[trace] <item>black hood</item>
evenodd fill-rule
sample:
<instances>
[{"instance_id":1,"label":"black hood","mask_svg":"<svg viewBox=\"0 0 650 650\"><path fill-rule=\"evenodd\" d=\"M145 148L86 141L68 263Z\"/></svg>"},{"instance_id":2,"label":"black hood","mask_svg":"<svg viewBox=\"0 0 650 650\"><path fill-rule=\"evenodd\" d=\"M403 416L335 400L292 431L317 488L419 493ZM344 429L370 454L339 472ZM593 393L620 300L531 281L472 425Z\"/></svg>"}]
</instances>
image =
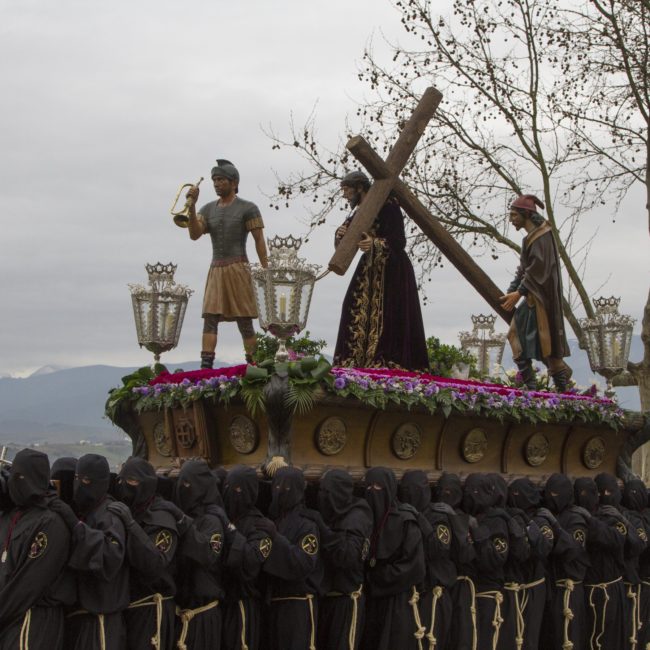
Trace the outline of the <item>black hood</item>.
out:
<instances>
[{"instance_id":1,"label":"black hood","mask_svg":"<svg viewBox=\"0 0 650 650\"><path fill-rule=\"evenodd\" d=\"M186 513L192 515L202 513L205 506L216 504L218 491L217 482L206 460L198 459L184 462L178 475L174 491L174 501L178 507Z\"/></svg>"},{"instance_id":2,"label":"black hood","mask_svg":"<svg viewBox=\"0 0 650 650\"><path fill-rule=\"evenodd\" d=\"M467 513L473 515L482 513L494 506L496 500L496 496L494 488L494 481L488 475L480 473L473 473L468 476L465 482L463 497L463 510Z\"/></svg>"},{"instance_id":3,"label":"black hood","mask_svg":"<svg viewBox=\"0 0 650 650\"><path fill-rule=\"evenodd\" d=\"M126 461L118 475L118 492L120 500L127 504L136 515L147 510L155 495L157 484L157 477L153 467L147 460L137 457L132 457ZM138 481L138 486L133 486L128 484L127 480Z\"/></svg>"},{"instance_id":4,"label":"black hood","mask_svg":"<svg viewBox=\"0 0 650 650\"><path fill-rule=\"evenodd\" d=\"M395 475L391 469L383 467L376 467L371 469L367 472L365 477L366 491L366 499L372 511L375 529L381 526L382 522L385 518L391 506L396 505L397 491L397 481Z\"/></svg>"},{"instance_id":5,"label":"black hood","mask_svg":"<svg viewBox=\"0 0 650 650\"><path fill-rule=\"evenodd\" d=\"M387 559L394 553L402 542L404 521L398 508L397 495L397 481L395 475L391 469L383 467L376 467L369 470L365 475L366 491L366 499L373 515L373 530L370 541L370 558Z\"/></svg>"},{"instance_id":6,"label":"black hood","mask_svg":"<svg viewBox=\"0 0 650 650\"><path fill-rule=\"evenodd\" d=\"M51 479L58 482L58 491L61 499L70 505L73 503L74 483L74 479L76 472L77 459L73 457L61 457L54 461L51 467Z\"/></svg>"},{"instance_id":7,"label":"black hood","mask_svg":"<svg viewBox=\"0 0 650 650\"><path fill-rule=\"evenodd\" d=\"M272 481L272 499L269 511L272 518L276 519L280 519L287 513L301 505L304 499L305 483L303 472L297 468L289 466L278 469Z\"/></svg>"},{"instance_id":8,"label":"black hood","mask_svg":"<svg viewBox=\"0 0 650 650\"><path fill-rule=\"evenodd\" d=\"M32 449L24 449L17 453L13 461L7 485L10 497L15 506L22 507L33 505L41 501L49 490L50 472L49 460L46 454Z\"/></svg>"},{"instance_id":9,"label":"black hood","mask_svg":"<svg viewBox=\"0 0 650 650\"><path fill-rule=\"evenodd\" d=\"M319 510L326 522L330 523L339 519L350 511L358 501L354 496L354 485L353 480L349 473L341 469L329 469L320 480L318 495L318 502Z\"/></svg>"},{"instance_id":10,"label":"black hood","mask_svg":"<svg viewBox=\"0 0 650 650\"><path fill-rule=\"evenodd\" d=\"M576 505L581 506L591 513L595 513L598 507L599 498L598 489L594 480L590 477L580 477L575 480L574 485L574 495Z\"/></svg>"},{"instance_id":11,"label":"black hood","mask_svg":"<svg viewBox=\"0 0 650 650\"><path fill-rule=\"evenodd\" d=\"M259 489L259 482L255 468L239 465L232 468L227 474L223 487L223 498L228 516L234 523L254 508L257 502Z\"/></svg>"},{"instance_id":12,"label":"black hood","mask_svg":"<svg viewBox=\"0 0 650 650\"><path fill-rule=\"evenodd\" d=\"M79 514L87 514L93 510L105 499L110 483L110 468L106 458L97 454L86 454L77 461L73 497L75 509Z\"/></svg>"},{"instance_id":13,"label":"black hood","mask_svg":"<svg viewBox=\"0 0 650 650\"><path fill-rule=\"evenodd\" d=\"M497 473L491 473L487 475L492 482L495 495L495 500L493 505L499 508L503 508L506 506L508 497L508 487L507 483L502 475Z\"/></svg>"},{"instance_id":14,"label":"black hood","mask_svg":"<svg viewBox=\"0 0 650 650\"><path fill-rule=\"evenodd\" d=\"M225 507L222 497L225 489L225 485L228 473L225 467L219 466L211 470L216 480L218 490L217 495L217 499L216 504L222 507Z\"/></svg>"},{"instance_id":15,"label":"black hood","mask_svg":"<svg viewBox=\"0 0 650 650\"><path fill-rule=\"evenodd\" d=\"M521 478L513 481L508 488L508 505L514 508L517 508L526 512L537 509L539 506L541 498L539 490L529 478Z\"/></svg>"},{"instance_id":16,"label":"black hood","mask_svg":"<svg viewBox=\"0 0 650 650\"><path fill-rule=\"evenodd\" d=\"M545 485L544 492L544 502L546 507L554 514L559 514L574 503L574 489L571 480L565 474L555 473L550 476Z\"/></svg>"},{"instance_id":17,"label":"black hood","mask_svg":"<svg viewBox=\"0 0 650 650\"><path fill-rule=\"evenodd\" d=\"M600 505L607 505L616 507L620 506L622 496L618 481L614 476L608 473L601 473L596 476L595 481L598 489Z\"/></svg>"},{"instance_id":18,"label":"black hood","mask_svg":"<svg viewBox=\"0 0 650 650\"><path fill-rule=\"evenodd\" d=\"M400 482L398 492L398 497L400 502L410 504L419 512L424 512L431 502L431 490L427 476L425 472L421 470L407 470L404 474Z\"/></svg>"},{"instance_id":19,"label":"black hood","mask_svg":"<svg viewBox=\"0 0 650 650\"><path fill-rule=\"evenodd\" d=\"M624 488L622 502L625 507L630 510L641 511L647 507L647 490L643 481L639 479L632 479L627 481Z\"/></svg>"},{"instance_id":20,"label":"black hood","mask_svg":"<svg viewBox=\"0 0 650 650\"><path fill-rule=\"evenodd\" d=\"M440 478L435 489L435 500L449 505L454 508L459 507L462 501L463 495L463 490L461 481L458 475L445 473Z\"/></svg>"}]
</instances>

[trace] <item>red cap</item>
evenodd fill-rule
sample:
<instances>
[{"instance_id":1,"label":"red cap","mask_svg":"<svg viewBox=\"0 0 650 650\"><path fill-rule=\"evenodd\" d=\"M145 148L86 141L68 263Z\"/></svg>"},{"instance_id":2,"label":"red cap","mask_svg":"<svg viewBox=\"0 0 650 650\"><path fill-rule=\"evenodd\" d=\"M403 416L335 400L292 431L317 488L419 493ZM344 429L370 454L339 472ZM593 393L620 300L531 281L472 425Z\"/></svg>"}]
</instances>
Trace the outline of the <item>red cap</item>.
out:
<instances>
[{"instance_id":1,"label":"red cap","mask_svg":"<svg viewBox=\"0 0 650 650\"><path fill-rule=\"evenodd\" d=\"M525 195L521 195L516 198L511 205L511 208L516 208L528 210L532 212L536 212L536 206L542 209L545 207L542 201L539 200L536 196L529 194Z\"/></svg>"}]
</instances>

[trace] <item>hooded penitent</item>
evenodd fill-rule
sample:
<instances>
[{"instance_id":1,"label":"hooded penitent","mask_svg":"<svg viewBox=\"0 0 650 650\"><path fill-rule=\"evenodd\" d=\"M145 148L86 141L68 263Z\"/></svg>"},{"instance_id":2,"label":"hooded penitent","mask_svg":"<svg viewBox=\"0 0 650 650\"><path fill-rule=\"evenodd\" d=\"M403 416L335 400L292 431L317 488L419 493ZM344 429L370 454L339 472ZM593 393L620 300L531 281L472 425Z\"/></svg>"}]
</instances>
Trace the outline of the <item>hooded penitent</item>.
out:
<instances>
[{"instance_id":1,"label":"hooded penitent","mask_svg":"<svg viewBox=\"0 0 650 650\"><path fill-rule=\"evenodd\" d=\"M595 513L598 507L599 498L598 489L593 479L589 477L580 477L575 480L574 485L574 494L576 506L577 505L584 508L591 513Z\"/></svg>"},{"instance_id":2,"label":"hooded penitent","mask_svg":"<svg viewBox=\"0 0 650 650\"><path fill-rule=\"evenodd\" d=\"M486 476L492 483L495 495L495 500L493 505L498 508L504 508L506 505L508 497L508 488L507 483L501 474L495 473L491 473Z\"/></svg>"},{"instance_id":3,"label":"hooded penitent","mask_svg":"<svg viewBox=\"0 0 650 650\"><path fill-rule=\"evenodd\" d=\"M288 466L279 469L274 476L272 483L272 499L269 511L272 518L277 519L281 518L287 513L294 509L302 503L304 498L305 482L304 476L301 470Z\"/></svg>"},{"instance_id":4,"label":"hooded penitent","mask_svg":"<svg viewBox=\"0 0 650 650\"><path fill-rule=\"evenodd\" d=\"M525 512L538 508L540 503L540 492L530 479L526 478L520 478L512 482L508 489L508 506L519 509Z\"/></svg>"},{"instance_id":5,"label":"hooded penitent","mask_svg":"<svg viewBox=\"0 0 650 650\"><path fill-rule=\"evenodd\" d=\"M86 514L92 511L103 501L106 496L110 482L110 468L106 458L97 454L88 454L81 457L77 462L73 496L74 504L76 511L81 514Z\"/></svg>"},{"instance_id":6,"label":"hooded penitent","mask_svg":"<svg viewBox=\"0 0 650 650\"><path fill-rule=\"evenodd\" d=\"M73 457L61 457L54 461L51 467L51 479L58 482L58 489L60 498L71 506L73 501L74 479L76 473L77 459Z\"/></svg>"},{"instance_id":7,"label":"hooded penitent","mask_svg":"<svg viewBox=\"0 0 650 650\"><path fill-rule=\"evenodd\" d=\"M496 497L492 481L488 475L479 473L473 473L468 476L465 482L463 497L463 511L472 515L481 514L494 505Z\"/></svg>"},{"instance_id":8,"label":"hooded penitent","mask_svg":"<svg viewBox=\"0 0 650 650\"><path fill-rule=\"evenodd\" d=\"M463 490L460 478L455 474L443 474L438 481L435 491L435 500L449 505L453 508L459 507L462 501L463 495Z\"/></svg>"},{"instance_id":9,"label":"hooded penitent","mask_svg":"<svg viewBox=\"0 0 650 650\"><path fill-rule=\"evenodd\" d=\"M174 492L174 502L186 513L192 515L200 513L208 505L215 504L218 490L215 478L206 461L202 460L189 460L183 464L178 476Z\"/></svg>"},{"instance_id":10,"label":"hooded penitent","mask_svg":"<svg viewBox=\"0 0 650 650\"><path fill-rule=\"evenodd\" d=\"M127 460L123 466L118 476L118 492L121 500L129 506L134 513L145 511L148 507L155 495L157 483L157 477L153 466L148 462L141 458L135 457ZM139 482L137 485L129 485L128 480Z\"/></svg>"},{"instance_id":11,"label":"hooded penitent","mask_svg":"<svg viewBox=\"0 0 650 650\"><path fill-rule=\"evenodd\" d=\"M50 478L50 467L47 455L35 450L24 449L16 454L12 464L7 486L11 500L17 507L23 507L35 504L43 498L48 491Z\"/></svg>"},{"instance_id":12,"label":"hooded penitent","mask_svg":"<svg viewBox=\"0 0 650 650\"><path fill-rule=\"evenodd\" d=\"M374 529L378 530L381 526L387 515L391 506L396 505L397 489L397 482L394 474L392 470L384 467L375 467L368 471L365 478L366 488L366 499L373 513Z\"/></svg>"},{"instance_id":13,"label":"hooded penitent","mask_svg":"<svg viewBox=\"0 0 650 650\"><path fill-rule=\"evenodd\" d=\"M626 482L624 488L622 502L625 508L630 509L628 510L642 511L647 507L647 491L644 482L639 479L631 479Z\"/></svg>"},{"instance_id":14,"label":"hooded penitent","mask_svg":"<svg viewBox=\"0 0 650 650\"><path fill-rule=\"evenodd\" d=\"M606 473L596 475L595 482L598 489L600 505L607 505L619 508L622 496L618 481L613 475Z\"/></svg>"},{"instance_id":15,"label":"hooded penitent","mask_svg":"<svg viewBox=\"0 0 650 650\"><path fill-rule=\"evenodd\" d=\"M355 505L357 501L353 493L354 486L352 477L346 471L339 469L332 469L327 471L320 481L318 496L318 500L319 510L326 522L331 523L339 519L349 512Z\"/></svg>"},{"instance_id":16,"label":"hooded penitent","mask_svg":"<svg viewBox=\"0 0 650 650\"><path fill-rule=\"evenodd\" d=\"M259 484L256 471L251 467L243 466L239 465L234 467L228 472L223 484L223 498L227 514L233 523L237 523L238 519L247 514L256 504L258 496Z\"/></svg>"},{"instance_id":17,"label":"hooded penitent","mask_svg":"<svg viewBox=\"0 0 650 650\"><path fill-rule=\"evenodd\" d=\"M398 497L400 501L411 505L419 512L424 512L431 502L431 491L426 473L420 470L407 470L404 474L400 482L398 492Z\"/></svg>"},{"instance_id":18,"label":"hooded penitent","mask_svg":"<svg viewBox=\"0 0 650 650\"><path fill-rule=\"evenodd\" d=\"M559 514L574 503L574 489L571 481L565 474L555 473L550 476L545 485L544 492L544 505L554 514Z\"/></svg>"}]
</instances>

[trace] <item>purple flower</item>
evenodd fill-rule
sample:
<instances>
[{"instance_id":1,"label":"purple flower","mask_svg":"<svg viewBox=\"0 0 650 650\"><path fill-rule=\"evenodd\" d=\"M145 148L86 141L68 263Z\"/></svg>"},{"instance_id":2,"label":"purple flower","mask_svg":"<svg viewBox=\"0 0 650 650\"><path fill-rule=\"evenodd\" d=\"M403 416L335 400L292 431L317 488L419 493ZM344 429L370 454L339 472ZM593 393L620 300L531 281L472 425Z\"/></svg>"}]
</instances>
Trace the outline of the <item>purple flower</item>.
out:
<instances>
[{"instance_id":1,"label":"purple flower","mask_svg":"<svg viewBox=\"0 0 650 650\"><path fill-rule=\"evenodd\" d=\"M341 390L345 388L347 384L347 379L344 377L339 377L335 380L334 384L334 388L337 390Z\"/></svg>"}]
</instances>

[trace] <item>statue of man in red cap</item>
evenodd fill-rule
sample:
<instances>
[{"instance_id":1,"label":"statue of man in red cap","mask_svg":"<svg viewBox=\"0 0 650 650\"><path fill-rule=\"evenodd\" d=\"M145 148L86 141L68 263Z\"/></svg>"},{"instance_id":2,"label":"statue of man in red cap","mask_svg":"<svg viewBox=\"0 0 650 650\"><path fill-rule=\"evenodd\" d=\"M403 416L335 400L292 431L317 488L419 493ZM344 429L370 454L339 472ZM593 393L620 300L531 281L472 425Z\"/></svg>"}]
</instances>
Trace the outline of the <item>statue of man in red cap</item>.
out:
<instances>
[{"instance_id":1,"label":"statue of man in red cap","mask_svg":"<svg viewBox=\"0 0 650 650\"><path fill-rule=\"evenodd\" d=\"M544 209L544 204L534 195L521 195L511 205L509 218L512 225L518 230L525 229L526 233L522 243L520 261L515 277L501 301L505 309L514 312L508 336L515 361L527 387L533 389L536 385L531 359L541 360L547 367L558 392L565 392L573 370L562 360L570 354L565 332L562 305L562 287L560 261L551 225L538 213L537 208Z\"/></svg>"}]
</instances>

